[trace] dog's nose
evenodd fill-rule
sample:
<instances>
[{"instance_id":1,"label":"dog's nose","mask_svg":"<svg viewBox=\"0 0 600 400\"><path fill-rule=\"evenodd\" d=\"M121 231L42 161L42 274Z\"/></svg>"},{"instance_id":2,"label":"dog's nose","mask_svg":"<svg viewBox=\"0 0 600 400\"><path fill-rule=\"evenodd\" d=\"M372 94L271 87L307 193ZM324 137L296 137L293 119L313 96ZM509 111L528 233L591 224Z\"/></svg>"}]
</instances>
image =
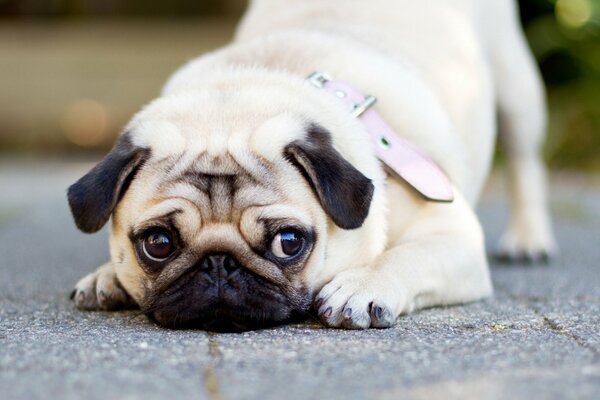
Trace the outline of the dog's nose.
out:
<instances>
[{"instance_id":1,"label":"dog's nose","mask_svg":"<svg viewBox=\"0 0 600 400\"><path fill-rule=\"evenodd\" d=\"M200 265L200 269L206 272L211 273L217 273L221 276L227 276L233 273L240 268L240 265L236 259L230 255L221 253L214 254L209 254L205 256Z\"/></svg>"}]
</instances>

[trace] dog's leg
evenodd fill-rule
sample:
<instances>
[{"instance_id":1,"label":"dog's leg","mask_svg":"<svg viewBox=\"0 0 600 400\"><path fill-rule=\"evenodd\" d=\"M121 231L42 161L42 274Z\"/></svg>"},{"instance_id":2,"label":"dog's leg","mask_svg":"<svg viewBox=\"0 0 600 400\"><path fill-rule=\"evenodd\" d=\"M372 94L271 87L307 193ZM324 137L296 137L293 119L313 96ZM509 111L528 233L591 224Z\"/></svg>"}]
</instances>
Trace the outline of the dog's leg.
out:
<instances>
[{"instance_id":1,"label":"dog's leg","mask_svg":"<svg viewBox=\"0 0 600 400\"><path fill-rule=\"evenodd\" d=\"M78 308L84 310L114 310L128 308L135 305L134 301L123 288L118 279L113 264L110 262L101 266L97 270L81 279L76 285L72 295L73 300Z\"/></svg>"},{"instance_id":2,"label":"dog's leg","mask_svg":"<svg viewBox=\"0 0 600 400\"><path fill-rule=\"evenodd\" d=\"M380 256L373 265L341 272L322 288L315 301L315 306L322 321L329 326L355 329L390 326L399 314L425 307L446 304L453 304L477 300L490 295L492 288L485 253L482 230L476 217L463 197L459 195L453 204L426 203L419 206L409 226L401 231L393 241L391 247Z\"/></svg>"},{"instance_id":3,"label":"dog's leg","mask_svg":"<svg viewBox=\"0 0 600 400\"><path fill-rule=\"evenodd\" d=\"M505 10L512 15L503 16L501 12L499 18L503 19L498 37L491 51L492 57L492 64L497 90L499 113L500 140L505 150L511 208L508 226L499 243L499 255L506 260L528 260L537 261L544 260L555 251L555 243L552 232L547 200L545 168L540 154L545 132L546 117L545 96L541 79L520 27L514 10Z\"/></svg>"}]
</instances>

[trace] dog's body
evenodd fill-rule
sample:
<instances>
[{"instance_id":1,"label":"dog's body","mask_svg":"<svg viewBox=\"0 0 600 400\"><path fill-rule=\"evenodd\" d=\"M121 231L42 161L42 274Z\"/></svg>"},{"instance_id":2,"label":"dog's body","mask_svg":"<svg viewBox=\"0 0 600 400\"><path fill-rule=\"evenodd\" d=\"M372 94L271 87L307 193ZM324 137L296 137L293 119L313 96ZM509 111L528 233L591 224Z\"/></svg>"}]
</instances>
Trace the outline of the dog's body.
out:
<instances>
[{"instance_id":1,"label":"dog's body","mask_svg":"<svg viewBox=\"0 0 600 400\"><path fill-rule=\"evenodd\" d=\"M542 86L521 32L513 0L425 0L419 1L377 0L366 3L355 0L301 1L256 0L252 3L232 45L188 63L169 80L160 98L139 113L109 157L71 190L70 201L80 228L95 232L114 211L111 244L112 261L78 283L76 299L79 308L119 308L133 300L161 323L177 327L177 318L213 329L190 314L207 314L194 304L207 301L191 293L173 300L175 289L185 292L178 280L209 251L231 256L282 292L290 309L264 311L262 302L255 310L277 323L297 312L304 312L316 294L315 308L326 325L353 328L389 326L398 314L427 306L468 302L492 294L480 225L473 211L490 167L496 135L497 109L508 160L512 209L508 230L501 242L501 250L507 257L542 257L554 249L546 203L543 168L538 153L544 130L545 114ZM313 88L304 78L317 69L378 96L377 110L398 134L425 151L440 165L453 183L455 199L452 203L426 202L400 180L385 175L363 125L348 114L335 99ZM179 266L149 273L135 254L135 239L142 213L145 221L174 210L182 216L177 227L200 246L193 251L183 250ZM259 236L251 209L265 207L259 214L296 221L306 250L295 266L276 269L250 254ZM210 297L211 307L220 309L210 318L231 318L233 314L221 310L223 301L231 308L242 307L218 290ZM96 197L103 184L116 186L101 206L90 205L89 191ZM269 293L242 296L247 304L254 296L282 296ZM328 181L330 170L339 170L338 181ZM170 297L168 307L159 297L168 292ZM242 312L246 317L254 312L251 307ZM192 186L207 195L193 194Z\"/></svg>"}]
</instances>

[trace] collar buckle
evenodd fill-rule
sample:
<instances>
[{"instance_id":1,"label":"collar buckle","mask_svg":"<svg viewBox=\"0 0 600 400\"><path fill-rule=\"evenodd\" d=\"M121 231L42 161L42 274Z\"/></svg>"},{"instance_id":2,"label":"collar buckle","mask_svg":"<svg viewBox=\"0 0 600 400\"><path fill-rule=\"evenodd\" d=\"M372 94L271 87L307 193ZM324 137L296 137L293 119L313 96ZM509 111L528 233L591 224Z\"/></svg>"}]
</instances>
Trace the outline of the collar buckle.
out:
<instances>
[{"instance_id":1,"label":"collar buckle","mask_svg":"<svg viewBox=\"0 0 600 400\"><path fill-rule=\"evenodd\" d=\"M356 118L360 117L365 112L372 107L377 102L377 98L371 95L366 95L363 102L356 104L354 104L352 112L352 117Z\"/></svg>"},{"instance_id":2,"label":"collar buckle","mask_svg":"<svg viewBox=\"0 0 600 400\"><path fill-rule=\"evenodd\" d=\"M358 118L368 110L375 105L377 101L377 97L370 95L365 95L363 101L359 103L355 103L352 105L351 114L354 118ZM307 78L316 88L322 89L331 79L328 74L317 71L310 74ZM347 94L338 90L335 94L340 98L344 98Z\"/></svg>"},{"instance_id":3,"label":"collar buckle","mask_svg":"<svg viewBox=\"0 0 600 400\"><path fill-rule=\"evenodd\" d=\"M317 71L316 71L312 73L306 78L309 80L310 84L311 83L315 86L320 89L323 88L326 83L332 79L327 74Z\"/></svg>"}]
</instances>

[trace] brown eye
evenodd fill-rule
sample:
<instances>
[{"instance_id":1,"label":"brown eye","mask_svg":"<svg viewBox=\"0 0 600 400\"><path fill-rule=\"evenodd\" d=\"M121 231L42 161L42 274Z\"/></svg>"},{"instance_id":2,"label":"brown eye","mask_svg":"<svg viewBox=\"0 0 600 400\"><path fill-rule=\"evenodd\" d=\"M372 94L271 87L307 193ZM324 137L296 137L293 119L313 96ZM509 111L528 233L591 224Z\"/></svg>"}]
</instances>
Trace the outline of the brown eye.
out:
<instances>
[{"instance_id":1,"label":"brown eye","mask_svg":"<svg viewBox=\"0 0 600 400\"><path fill-rule=\"evenodd\" d=\"M299 254L303 247L304 241L302 234L295 230L287 229L279 232L274 238L271 244L271 251L277 258L289 258Z\"/></svg>"},{"instance_id":2,"label":"brown eye","mask_svg":"<svg viewBox=\"0 0 600 400\"><path fill-rule=\"evenodd\" d=\"M174 252L175 248L171 233L164 229L151 230L144 238L142 246L145 256L154 261L163 261L169 257Z\"/></svg>"}]
</instances>

